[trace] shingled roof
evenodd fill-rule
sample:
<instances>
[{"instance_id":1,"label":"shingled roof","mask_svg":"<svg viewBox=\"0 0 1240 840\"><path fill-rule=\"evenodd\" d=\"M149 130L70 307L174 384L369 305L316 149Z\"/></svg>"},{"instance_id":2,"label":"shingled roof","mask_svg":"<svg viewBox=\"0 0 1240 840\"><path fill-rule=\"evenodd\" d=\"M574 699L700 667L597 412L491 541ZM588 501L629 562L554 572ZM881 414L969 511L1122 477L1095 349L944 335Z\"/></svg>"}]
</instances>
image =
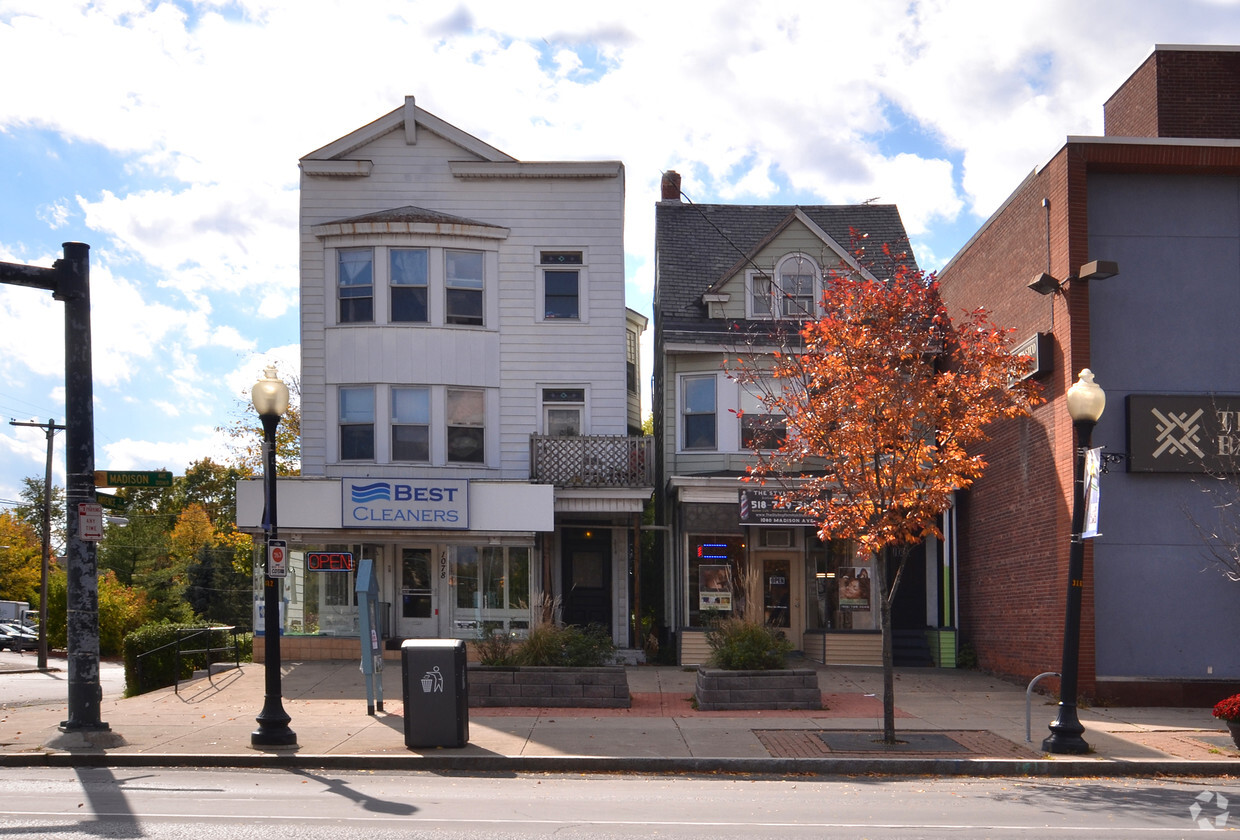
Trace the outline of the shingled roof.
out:
<instances>
[{"instance_id":1,"label":"shingled roof","mask_svg":"<svg viewBox=\"0 0 1240 840\"><path fill-rule=\"evenodd\" d=\"M711 336L757 325L709 320L701 295L768 237L770 233L798 209L843 247L852 247L850 229L867 236L866 251L880 261L882 243L889 243L895 253L909 252L908 260L916 267L896 205L833 205L827 206L690 204L666 199L656 204L656 237L657 277L655 295L656 332L665 340L712 341ZM866 267L881 275L882 268L865 261Z\"/></svg>"}]
</instances>

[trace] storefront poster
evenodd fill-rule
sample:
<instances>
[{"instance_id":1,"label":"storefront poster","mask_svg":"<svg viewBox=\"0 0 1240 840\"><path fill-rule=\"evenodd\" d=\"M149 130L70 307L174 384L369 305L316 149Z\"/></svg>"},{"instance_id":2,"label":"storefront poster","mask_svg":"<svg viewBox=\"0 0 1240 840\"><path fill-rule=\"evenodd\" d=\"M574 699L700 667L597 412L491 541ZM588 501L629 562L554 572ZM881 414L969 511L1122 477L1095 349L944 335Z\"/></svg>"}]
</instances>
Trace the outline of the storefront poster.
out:
<instances>
[{"instance_id":1,"label":"storefront poster","mask_svg":"<svg viewBox=\"0 0 1240 840\"><path fill-rule=\"evenodd\" d=\"M869 569L864 567L841 567L837 574L837 579L839 599L839 609L845 611L867 611L871 609L871 583Z\"/></svg>"},{"instance_id":2,"label":"storefront poster","mask_svg":"<svg viewBox=\"0 0 1240 840\"><path fill-rule=\"evenodd\" d=\"M729 611L733 609L732 602L733 598L730 569L729 565L700 565L699 570L699 609Z\"/></svg>"}]
</instances>

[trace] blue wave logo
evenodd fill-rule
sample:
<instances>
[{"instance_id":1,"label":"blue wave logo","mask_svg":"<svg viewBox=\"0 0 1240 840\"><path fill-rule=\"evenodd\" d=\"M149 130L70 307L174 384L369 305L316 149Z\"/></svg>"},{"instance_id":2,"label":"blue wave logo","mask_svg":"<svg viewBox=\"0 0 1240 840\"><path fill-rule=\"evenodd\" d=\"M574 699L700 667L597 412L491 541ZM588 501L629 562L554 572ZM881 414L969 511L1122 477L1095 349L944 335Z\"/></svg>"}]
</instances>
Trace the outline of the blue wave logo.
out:
<instances>
[{"instance_id":1,"label":"blue wave logo","mask_svg":"<svg viewBox=\"0 0 1240 840\"><path fill-rule=\"evenodd\" d=\"M351 488L351 496L354 503L366 504L381 501L391 501L391 485L386 482L378 482L366 485L356 485Z\"/></svg>"}]
</instances>

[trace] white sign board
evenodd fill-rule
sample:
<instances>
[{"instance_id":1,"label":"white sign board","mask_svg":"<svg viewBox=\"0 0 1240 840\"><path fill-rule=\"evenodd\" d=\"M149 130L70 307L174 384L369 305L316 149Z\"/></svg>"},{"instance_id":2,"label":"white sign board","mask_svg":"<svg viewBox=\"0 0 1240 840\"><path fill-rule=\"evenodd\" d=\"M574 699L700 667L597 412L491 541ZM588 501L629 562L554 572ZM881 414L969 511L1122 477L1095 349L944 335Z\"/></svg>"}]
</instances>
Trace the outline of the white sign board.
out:
<instances>
[{"instance_id":1,"label":"white sign board","mask_svg":"<svg viewBox=\"0 0 1240 840\"><path fill-rule=\"evenodd\" d=\"M406 530L417 529L469 529L469 481L457 479L403 479L347 478L343 480L342 497L343 502L342 523L344 528L390 528Z\"/></svg>"},{"instance_id":2,"label":"white sign board","mask_svg":"<svg viewBox=\"0 0 1240 840\"><path fill-rule=\"evenodd\" d=\"M97 542L103 540L103 510L102 505L95 503L79 503L78 510L79 537L84 541Z\"/></svg>"}]
</instances>

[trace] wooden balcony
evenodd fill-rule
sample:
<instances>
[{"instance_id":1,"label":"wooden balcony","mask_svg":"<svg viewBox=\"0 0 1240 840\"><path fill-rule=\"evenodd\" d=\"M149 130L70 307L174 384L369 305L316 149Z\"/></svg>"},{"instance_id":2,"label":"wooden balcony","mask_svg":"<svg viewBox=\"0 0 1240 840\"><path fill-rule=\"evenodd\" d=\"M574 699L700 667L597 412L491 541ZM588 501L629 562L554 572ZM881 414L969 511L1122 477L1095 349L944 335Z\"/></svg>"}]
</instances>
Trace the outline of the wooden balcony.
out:
<instances>
[{"instance_id":1,"label":"wooden balcony","mask_svg":"<svg viewBox=\"0 0 1240 840\"><path fill-rule=\"evenodd\" d=\"M532 435L530 441L531 463L531 478L533 482L565 487L652 487L654 482L653 437L601 436L558 436Z\"/></svg>"}]
</instances>

